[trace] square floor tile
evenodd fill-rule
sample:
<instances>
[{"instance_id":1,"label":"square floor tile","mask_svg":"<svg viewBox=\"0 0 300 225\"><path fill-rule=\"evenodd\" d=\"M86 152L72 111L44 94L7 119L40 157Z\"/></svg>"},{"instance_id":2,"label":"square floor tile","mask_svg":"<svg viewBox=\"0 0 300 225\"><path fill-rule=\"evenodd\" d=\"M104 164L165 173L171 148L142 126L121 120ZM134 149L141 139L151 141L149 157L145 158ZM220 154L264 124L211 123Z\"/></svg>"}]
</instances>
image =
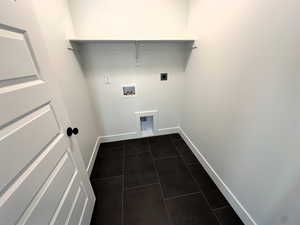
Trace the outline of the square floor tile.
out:
<instances>
[{"instance_id":1,"label":"square floor tile","mask_svg":"<svg viewBox=\"0 0 300 225\"><path fill-rule=\"evenodd\" d=\"M97 158L96 162L92 172L91 179L107 178L108 177L119 176L123 175L123 158L119 158L103 157L99 157L101 158Z\"/></svg>"},{"instance_id":2,"label":"square floor tile","mask_svg":"<svg viewBox=\"0 0 300 225\"><path fill-rule=\"evenodd\" d=\"M219 225L217 220L213 213L209 208L202 194L194 194L196 195L191 195L183 197L167 200L166 203L173 225Z\"/></svg>"},{"instance_id":3,"label":"square floor tile","mask_svg":"<svg viewBox=\"0 0 300 225\"><path fill-rule=\"evenodd\" d=\"M124 148L122 147L109 147L101 148L101 147L100 145L98 156L97 154L97 158L102 157L108 158L106 157L115 158L123 158L124 156Z\"/></svg>"},{"instance_id":4,"label":"square floor tile","mask_svg":"<svg viewBox=\"0 0 300 225\"><path fill-rule=\"evenodd\" d=\"M153 185L141 188L133 189L125 191L125 205L124 214L125 218L124 225L169 225L168 220L167 214L161 194L161 191L159 185Z\"/></svg>"},{"instance_id":5,"label":"square floor tile","mask_svg":"<svg viewBox=\"0 0 300 225\"><path fill-rule=\"evenodd\" d=\"M173 133L175 134L171 134L169 135L172 140L183 140L180 135L179 133Z\"/></svg>"},{"instance_id":6,"label":"square floor tile","mask_svg":"<svg viewBox=\"0 0 300 225\"><path fill-rule=\"evenodd\" d=\"M194 181L188 170L185 166L181 158L171 158L167 159L164 159L155 161L158 172L160 181L163 189L165 199L166 198L168 198L180 195L185 194L196 192L200 190L196 183Z\"/></svg>"},{"instance_id":7,"label":"square floor tile","mask_svg":"<svg viewBox=\"0 0 300 225\"><path fill-rule=\"evenodd\" d=\"M133 155L145 152L149 152L150 148L149 143L147 139L143 138L144 139L139 139L129 140L125 142L125 148L126 156L131 155Z\"/></svg>"},{"instance_id":8,"label":"square floor tile","mask_svg":"<svg viewBox=\"0 0 300 225\"><path fill-rule=\"evenodd\" d=\"M198 184L202 190L216 190L217 188L217 187L200 163L196 163L198 164L193 164L188 166L193 176L196 180Z\"/></svg>"},{"instance_id":9,"label":"square floor tile","mask_svg":"<svg viewBox=\"0 0 300 225\"><path fill-rule=\"evenodd\" d=\"M100 147L101 149L108 148L114 148L123 147L124 145L124 141L114 141L116 142L111 142L101 143Z\"/></svg>"},{"instance_id":10,"label":"square floor tile","mask_svg":"<svg viewBox=\"0 0 300 225\"><path fill-rule=\"evenodd\" d=\"M214 209L215 209L229 205L227 201L221 192L217 189L213 190L203 190L203 192L205 196L208 201L211 208Z\"/></svg>"},{"instance_id":11,"label":"square floor tile","mask_svg":"<svg viewBox=\"0 0 300 225\"><path fill-rule=\"evenodd\" d=\"M128 188L143 185L157 183L158 181L154 167L152 158L150 152L146 152L136 155L127 156L125 160L125 186Z\"/></svg>"},{"instance_id":12,"label":"square floor tile","mask_svg":"<svg viewBox=\"0 0 300 225\"><path fill-rule=\"evenodd\" d=\"M173 140L174 144L175 145L177 150L184 160L186 164L189 164L198 163L198 160L193 153L186 143L182 140L180 139L176 139L178 140Z\"/></svg>"},{"instance_id":13,"label":"square floor tile","mask_svg":"<svg viewBox=\"0 0 300 225\"><path fill-rule=\"evenodd\" d=\"M122 178L109 178L111 179L97 180L92 183L95 195L96 195L96 201L94 210L93 215L92 224L97 225L109 224L110 225L121 225L122 223Z\"/></svg>"},{"instance_id":14,"label":"square floor tile","mask_svg":"<svg viewBox=\"0 0 300 225\"><path fill-rule=\"evenodd\" d=\"M158 136L150 138L149 139L150 144L152 153L154 158L157 159L175 156L179 155L178 154L176 150L176 148L173 144L169 136L167 135L163 135L165 136Z\"/></svg>"},{"instance_id":15,"label":"square floor tile","mask_svg":"<svg viewBox=\"0 0 300 225\"><path fill-rule=\"evenodd\" d=\"M238 216L231 207L227 207L225 208L219 209L215 211L215 213L217 216L221 224L222 225L244 225L244 224Z\"/></svg>"},{"instance_id":16,"label":"square floor tile","mask_svg":"<svg viewBox=\"0 0 300 225\"><path fill-rule=\"evenodd\" d=\"M158 135L160 136L155 136L149 137L147 138L150 144L152 144L162 142L171 142L171 138L170 135Z\"/></svg>"},{"instance_id":17,"label":"square floor tile","mask_svg":"<svg viewBox=\"0 0 300 225\"><path fill-rule=\"evenodd\" d=\"M98 155L97 155L93 170L91 175L91 179L95 179L104 178L123 175L124 161L124 148L122 147L115 147L113 144L113 147L109 146L110 147L101 148L101 145L100 147ZM111 142L113 143L108 143L111 144L116 142Z\"/></svg>"}]
</instances>

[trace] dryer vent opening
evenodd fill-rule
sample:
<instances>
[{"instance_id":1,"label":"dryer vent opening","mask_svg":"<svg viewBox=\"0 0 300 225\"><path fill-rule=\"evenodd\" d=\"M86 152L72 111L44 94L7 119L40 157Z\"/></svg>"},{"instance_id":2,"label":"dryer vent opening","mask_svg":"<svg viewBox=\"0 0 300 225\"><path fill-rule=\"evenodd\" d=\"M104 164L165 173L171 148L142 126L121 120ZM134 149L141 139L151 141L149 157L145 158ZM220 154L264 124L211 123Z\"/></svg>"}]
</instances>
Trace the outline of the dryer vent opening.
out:
<instances>
[{"instance_id":1,"label":"dryer vent opening","mask_svg":"<svg viewBox=\"0 0 300 225\"><path fill-rule=\"evenodd\" d=\"M153 131L153 116L143 116L145 117L140 117L140 121L142 136L152 136L154 134Z\"/></svg>"}]
</instances>

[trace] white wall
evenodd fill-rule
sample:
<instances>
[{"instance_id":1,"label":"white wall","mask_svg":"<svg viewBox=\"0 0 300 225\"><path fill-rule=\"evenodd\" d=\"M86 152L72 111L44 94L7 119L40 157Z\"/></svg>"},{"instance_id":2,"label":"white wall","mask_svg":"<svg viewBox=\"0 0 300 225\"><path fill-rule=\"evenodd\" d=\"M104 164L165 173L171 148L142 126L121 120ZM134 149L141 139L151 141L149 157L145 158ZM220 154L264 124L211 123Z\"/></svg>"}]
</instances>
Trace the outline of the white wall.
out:
<instances>
[{"instance_id":1,"label":"white wall","mask_svg":"<svg viewBox=\"0 0 300 225\"><path fill-rule=\"evenodd\" d=\"M91 0L87 1L77 0L69 0L71 12L74 24L76 36L89 38L94 37L128 37L141 38L158 37L180 35L186 31L188 4L188 0L129 0L125 1L115 0Z\"/></svg>"},{"instance_id":2,"label":"white wall","mask_svg":"<svg viewBox=\"0 0 300 225\"><path fill-rule=\"evenodd\" d=\"M186 74L184 75L185 52L177 46L167 45L146 47L141 52L141 68L135 67L135 51L133 45L126 44L102 45L89 44L80 50L82 56L86 74L101 125L101 135L110 135L135 131L134 111L158 109L160 113L159 128L178 126L181 109L183 110L181 125L183 129L257 224L265 225L286 224L291 225L298 224L300 204L297 200L300 183L299 153L298 153L300 126L299 122L300 106L298 95L300 95L299 58L300 54L299 41L300 33L298 23L300 2L296 0L281 1L277 0L242 0L238 1L190 0L189 32L199 36L198 49L193 52L188 63ZM109 36L154 37L171 36L185 32L188 1L176 0L132 1L104 0L100 1L94 0L87 1L69 0L77 37ZM58 8L49 11L49 4L57 4L58 0L51 3L38 4L40 17L49 19L43 22L45 35L49 38L48 47L55 65L70 64L64 60L72 61L67 71L61 67L63 74L71 74L74 79L82 79L82 74L71 53L67 51L64 42L59 48L49 39L56 39L53 35L56 29L64 30L61 18L56 16L57 21L48 22ZM78 94L76 101L81 104L70 103L70 108L86 103L91 116L86 117L88 128L93 127L94 118L87 94ZM137 83L137 95L134 99L121 97L121 84ZM168 82L159 81L159 72L168 72L170 76ZM111 85L105 85L103 77L104 73L111 73ZM68 88L64 89L65 99L71 99L73 92ZM61 83L66 87L68 83L67 76L61 76ZM181 99L184 76L185 83L184 100ZM77 90L81 91L87 88L80 86ZM78 68L72 72L67 72L72 68ZM82 112L73 108L72 112Z\"/></svg>"},{"instance_id":3,"label":"white wall","mask_svg":"<svg viewBox=\"0 0 300 225\"><path fill-rule=\"evenodd\" d=\"M87 77L94 101L98 114L103 136L112 135L118 135L131 132L136 132L136 127L135 112L149 110L158 110L159 114L158 129L169 128L178 126L182 101L184 72L187 47L182 43L142 43L139 49L139 67L136 67L135 50L134 43L111 43L100 44L91 43L82 45L80 52L85 73ZM136 84L136 97L122 97L122 86L128 84ZM168 81L160 81L160 72L168 72ZM109 73L111 78L111 84L107 85L104 81L104 77L105 73Z\"/></svg>"},{"instance_id":4,"label":"white wall","mask_svg":"<svg viewBox=\"0 0 300 225\"><path fill-rule=\"evenodd\" d=\"M299 65L300 53L300 37L299 16L300 2L296 0L281 1L277 0L242 0L236 1L200 0L192 0L190 7L191 11L189 28L200 37L198 43L199 48L193 52L187 67L185 93L182 122L183 129L252 217L260 225L299 224L300 218L300 204L299 200L300 180L299 148L300 140L300 100L300 69Z\"/></svg>"},{"instance_id":5,"label":"white wall","mask_svg":"<svg viewBox=\"0 0 300 225\"><path fill-rule=\"evenodd\" d=\"M75 58L74 53L68 50L69 44L66 39L66 35L72 35L72 24L69 13L67 0L53 0L45 1L33 0L34 5L34 9L41 27L45 42L55 74L54 75L58 81L61 91L63 99L73 126L78 127L80 132L77 137L82 155L86 166L88 166L97 137L100 135L96 114L91 102L90 95L85 78L78 63Z\"/></svg>"}]
</instances>

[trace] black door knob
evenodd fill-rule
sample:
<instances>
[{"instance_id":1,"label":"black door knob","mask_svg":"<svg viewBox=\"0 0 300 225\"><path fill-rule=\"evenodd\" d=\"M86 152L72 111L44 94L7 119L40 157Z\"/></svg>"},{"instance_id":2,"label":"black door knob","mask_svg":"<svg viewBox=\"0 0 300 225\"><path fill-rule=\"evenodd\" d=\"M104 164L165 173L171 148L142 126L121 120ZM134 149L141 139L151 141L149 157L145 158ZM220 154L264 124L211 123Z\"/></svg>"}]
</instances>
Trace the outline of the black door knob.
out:
<instances>
[{"instance_id":1,"label":"black door knob","mask_svg":"<svg viewBox=\"0 0 300 225\"><path fill-rule=\"evenodd\" d=\"M78 128L73 128L69 127L68 129L67 127L67 134L70 138L73 134L76 135L80 132L79 131Z\"/></svg>"},{"instance_id":2,"label":"black door knob","mask_svg":"<svg viewBox=\"0 0 300 225\"><path fill-rule=\"evenodd\" d=\"M76 135L80 132L79 131L78 128L73 128L73 134Z\"/></svg>"}]
</instances>

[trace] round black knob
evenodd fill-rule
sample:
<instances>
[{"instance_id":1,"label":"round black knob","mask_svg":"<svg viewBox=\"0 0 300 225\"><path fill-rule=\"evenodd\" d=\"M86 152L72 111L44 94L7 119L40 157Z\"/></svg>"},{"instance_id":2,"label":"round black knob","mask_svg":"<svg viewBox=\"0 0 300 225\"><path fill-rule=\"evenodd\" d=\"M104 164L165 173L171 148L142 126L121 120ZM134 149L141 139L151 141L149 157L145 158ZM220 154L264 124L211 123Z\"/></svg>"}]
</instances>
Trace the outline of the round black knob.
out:
<instances>
[{"instance_id":1,"label":"round black knob","mask_svg":"<svg viewBox=\"0 0 300 225\"><path fill-rule=\"evenodd\" d=\"M73 128L73 134L76 135L80 132L79 131L78 128Z\"/></svg>"},{"instance_id":2,"label":"round black knob","mask_svg":"<svg viewBox=\"0 0 300 225\"><path fill-rule=\"evenodd\" d=\"M73 128L69 127L68 129L67 127L67 134L70 138L73 134L76 135L80 132L79 131L78 128Z\"/></svg>"}]
</instances>

